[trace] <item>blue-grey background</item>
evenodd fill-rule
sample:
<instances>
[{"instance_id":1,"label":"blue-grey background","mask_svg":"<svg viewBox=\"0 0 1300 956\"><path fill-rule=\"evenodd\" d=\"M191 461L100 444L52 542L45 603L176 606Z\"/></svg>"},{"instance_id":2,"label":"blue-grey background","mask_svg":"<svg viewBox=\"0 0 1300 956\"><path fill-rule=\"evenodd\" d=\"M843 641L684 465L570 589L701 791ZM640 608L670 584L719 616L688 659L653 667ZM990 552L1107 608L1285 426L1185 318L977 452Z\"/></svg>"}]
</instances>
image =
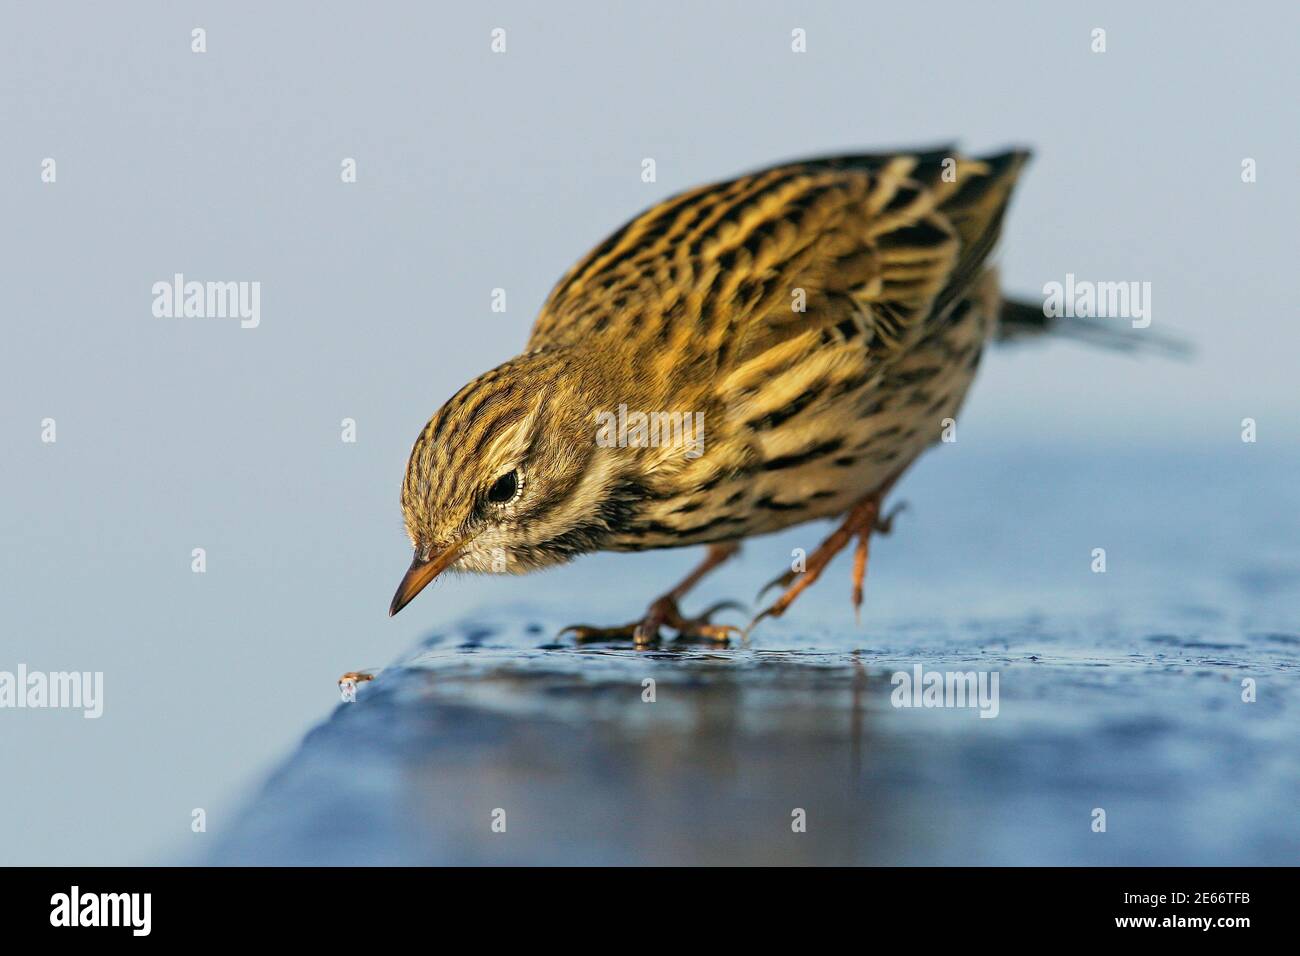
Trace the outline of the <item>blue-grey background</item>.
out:
<instances>
[{"instance_id":1,"label":"blue-grey background","mask_svg":"<svg viewBox=\"0 0 1300 956\"><path fill-rule=\"evenodd\" d=\"M863 633L923 615L969 619L1114 610L1166 600L1204 609L1227 627L1248 607L1252 627L1296 632L1297 585L1295 222L1300 221L1293 45L1300 19L1294 4L925 4L660 2L652 4L4 4L0 36L0 278L5 290L0 365L0 668L104 671L105 716L92 722L73 712L0 711L0 863L134 863L202 851L269 766L334 705L341 671L387 662L429 631L481 606L528 598L562 618L627 619L696 557L689 553L591 558L535 578L446 579L391 621L386 604L409 558L396 500L408 446L426 419L460 384L518 351L545 292L570 263L631 214L679 189L801 154L960 140L971 151L1028 143L1038 152L1010 214L1000 258L1007 287L1031 294L1070 271L1086 279L1151 281L1156 329L1177 330L1197 343L1192 363L1128 358L1058 343L990 355L962 418L957 444L934 451L900 489L915 510L875 552ZM260 280L262 326L244 331L232 320L154 318L150 285L177 272L198 280ZM703 595L745 597L824 531L818 526L755 542ZM847 562L839 562L807 609L847 623ZM796 644L799 630L786 624L755 635L760 648ZM1108 548L1109 574L1089 573L1090 550ZM1258 444L1239 441L1243 417L1259 421ZM208 573L190 573L192 548L207 548ZM342 158L357 159L359 182L340 183ZM193 27L207 29L208 53L189 52ZM207 809L209 833L189 832L194 807ZM506 28L508 53L490 53L489 32ZM44 417L58 420L58 444L40 443ZM358 443L340 442L342 418L358 421ZM807 30L808 53L790 52L792 28ZM1092 28L1107 29L1108 52L1090 52ZM57 160L57 184L40 182L42 158ZM1241 182L1242 158L1258 161L1258 183ZM494 287L508 290L508 312L489 310ZM658 182L641 182L642 158L657 160Z\"/></svg>"}]
</instances>

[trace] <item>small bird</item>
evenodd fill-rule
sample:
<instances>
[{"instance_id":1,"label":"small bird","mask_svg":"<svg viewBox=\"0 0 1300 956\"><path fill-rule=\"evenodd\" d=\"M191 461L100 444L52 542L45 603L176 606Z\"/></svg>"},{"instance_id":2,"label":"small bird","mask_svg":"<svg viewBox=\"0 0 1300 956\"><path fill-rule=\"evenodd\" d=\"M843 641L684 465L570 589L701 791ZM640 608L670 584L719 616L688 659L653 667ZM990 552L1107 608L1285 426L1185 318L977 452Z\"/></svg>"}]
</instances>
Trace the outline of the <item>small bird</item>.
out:
<instances>
[{"instance_id":1,"label":"small bird","mask_svg":"<svg viewBox=\"0 0 1300 956\"><path fill-rule=\"evenodd\" d=\"M787 163L675 195L640 214L603 241L560 280L546 300L523 353L468 383L430 418L413 445L402 488L402 510L415 555L389 607L394 615L443 570L524 573L586 554L707 545L705 560L632 625L570 628L580 640L631 638L639 645L655 641L665 625L680 634L722 640L738 630L709 620L723 605L687 619L677 603L703 576L736 553L742 540L822 518L839 522L799 573L788 571L772 582L785 592L751 622L781 615L842 549L855 542L851 601L860 607L871 536L891 528L882 501L908 467L957 415L988 341L1047 330L1052 323L1038 304L1005 303L988 258L1028 152L1020 149L971 159L950 148L821 158Z\"/></svg>"}]
</instances>

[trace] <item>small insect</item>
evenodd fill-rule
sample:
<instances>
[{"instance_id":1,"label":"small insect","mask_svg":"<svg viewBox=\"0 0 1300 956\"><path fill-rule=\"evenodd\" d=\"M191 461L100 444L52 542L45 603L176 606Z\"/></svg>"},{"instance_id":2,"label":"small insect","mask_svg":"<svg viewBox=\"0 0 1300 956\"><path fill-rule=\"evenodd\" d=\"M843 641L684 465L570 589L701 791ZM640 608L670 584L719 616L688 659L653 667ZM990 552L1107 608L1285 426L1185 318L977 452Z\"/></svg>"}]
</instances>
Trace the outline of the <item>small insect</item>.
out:
<instances>
[{"instance_id":1,"label":"small insect","mask_svg":"<svg viewBox=\"0 0 1300 956\"><path fill-rule=\"evenodd\" d=\"M560 279L543 307L523 353L468 383L432 416L413 444L402 490L402 509L415 556L390 605L394 615L443 570L528 572L592 552L708 546L703 562L632 625L571 628L580 640L626 638L648 644L666 627L683 634L723 640L738 629L710 622L721 605L690 619L677 603L703 576L736 553L742 540L822 518L839 522L798 573L790 570L773 581L785 591L753 620L781 615L843 549L855 543L851 603L860 606L871 536L891 528L882 501L908 467L955 419L989 340L1046 331L1054 325L1039 305L1004 302L988 258L1028 151L1014 150L976 159L942 149L892 154L850 155L789 163L676 195L641 213L600 244Z\"/></svg>"}]
</instances>

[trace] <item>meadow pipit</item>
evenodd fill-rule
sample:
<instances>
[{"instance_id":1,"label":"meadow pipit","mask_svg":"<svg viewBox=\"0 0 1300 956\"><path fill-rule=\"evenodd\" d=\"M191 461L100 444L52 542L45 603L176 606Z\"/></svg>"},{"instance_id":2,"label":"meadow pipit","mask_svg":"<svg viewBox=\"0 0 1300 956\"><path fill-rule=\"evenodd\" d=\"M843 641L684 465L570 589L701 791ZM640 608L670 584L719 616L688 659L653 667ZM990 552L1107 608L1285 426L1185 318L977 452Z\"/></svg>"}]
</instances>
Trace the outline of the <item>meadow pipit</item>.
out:
<instances>
[{"instance_id":1,"label":"meadow pipit","mask_svg":"<svg viewBox=\"0 0 1300 956\"><path fill-rule=\"evenodd\" d=\"M789 163L679 194L645 211L607 238L559 281L543 307L524 352L462 387L428 422L413 445L402 491L402 508L416 554L390 605L394 615L443 570L528 572L587 553L708 545L708 557L682 583L655 602L640 623L620 628L574 627L580 638L624 635L650 642L664 624L682 633L721 638L736 629L682 616L677 601L700 577L735 553L741 540L816 519L840 517L838 528L807 559L806 569L778 577L786 592L755 619L780 615L842 549L856 539L852 601L859 606L870 535L889 528L880 511L885 493L957 413L990 337L1046 326L1041 307L1003 305L995 272L986 263L1027 152L1017 150L977 159L944 150L842 156ZM673 423L672 440L663 441L647 423Z\"/></svg>"}]
</instances>

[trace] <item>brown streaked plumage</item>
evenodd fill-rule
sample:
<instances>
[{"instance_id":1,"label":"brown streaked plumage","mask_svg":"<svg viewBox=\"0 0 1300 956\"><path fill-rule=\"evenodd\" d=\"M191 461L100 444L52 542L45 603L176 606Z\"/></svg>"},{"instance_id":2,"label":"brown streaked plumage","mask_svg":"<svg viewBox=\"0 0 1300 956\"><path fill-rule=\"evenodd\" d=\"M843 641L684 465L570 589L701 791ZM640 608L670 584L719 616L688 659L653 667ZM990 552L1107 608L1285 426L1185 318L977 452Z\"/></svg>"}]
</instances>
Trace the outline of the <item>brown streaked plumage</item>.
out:
<instances>
[{"instance_id":1,"label":"brown streaked plumage","mask_svg":"<svg viewBox=\"0 0 1300 956\"><path fill-rule=\"evenodd\" d=\"M574 266L549 294L524 353L467 384L430 419L413 447L402 492L403 512L416 557L389 610L395 614L441 569L525 572L593 551L624 551L711 544L707 564L653 605L638 634L651 640L661 624L718 637L732 630L681 617L675 602L703 573L732 554L738 541L811 520L844 516L839 528L811 558L800 581L788 573L777 580L790 590L764 614L778 614L856 537L855 602L859 600L869 535L885 528L879 514L883 495L959 410L985 345L998 329L1001 299L995 273L987 265L1012 190L1028 154L1018 150L974 160L950 149L924 152L834 157L786 164L669 198L630 221ZM608 447L597 441L597 415L619 409L703 415L703 450L692 457L679 445ZM579 629L581 637L633 632L629 629Z\"/></svg>"}]
</instances>

